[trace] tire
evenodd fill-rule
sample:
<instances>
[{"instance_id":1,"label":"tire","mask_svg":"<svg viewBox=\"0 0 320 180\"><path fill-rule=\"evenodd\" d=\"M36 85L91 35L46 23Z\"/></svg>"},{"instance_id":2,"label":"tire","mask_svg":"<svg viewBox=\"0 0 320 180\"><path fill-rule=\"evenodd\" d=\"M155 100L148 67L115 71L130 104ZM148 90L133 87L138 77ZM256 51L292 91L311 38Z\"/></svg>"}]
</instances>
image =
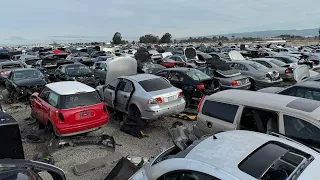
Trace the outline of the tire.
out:
<instances>
[{"instance_id":1,"label":"tire","mask_svg":"<svg viewBox=\"0 0 320 180\"><path fill-rule=\"evenodd\" d=\"M188 94L184 94L183 98L185 99L186 103L185 108L189 108L191 103L191 96Z\"/></svg>"},{"instance_id":2,"label":"tire","mask_svg":"<svg viewBox=\"0 0 320 180\"><path fill-rule=\"evenodd\" d=\"M139 109L136 105L131 105L129 109L128 114L129 116L133 116L139 118L141 118L141 113Z\"/></svg>"},{"instance_id":3,"label":"tire","mask_svg":"<svg viewBox=\"0 0 320 180\"><path fill-rule=\"evenodd\" d=\"M256 84L254 80L250 78L249 78L251 85L250 90L256 90Z\"/></svg>"}]
</instances>

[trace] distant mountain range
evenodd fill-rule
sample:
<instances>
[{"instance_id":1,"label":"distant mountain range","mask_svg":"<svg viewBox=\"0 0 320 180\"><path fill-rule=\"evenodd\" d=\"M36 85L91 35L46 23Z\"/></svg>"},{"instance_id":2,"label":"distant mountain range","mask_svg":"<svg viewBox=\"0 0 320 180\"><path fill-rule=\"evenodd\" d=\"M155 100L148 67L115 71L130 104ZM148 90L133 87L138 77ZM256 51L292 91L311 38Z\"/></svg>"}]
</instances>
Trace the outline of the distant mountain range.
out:
<instances>
[{"instance_id":1,"label":"distant mountain range","mask_svg":"<svg viewBox=\"0 0 320 180\"><path fill-rule=\"evenodd\" d=\"M265 37L276 37L285 34L301 36L317 36L318 34L318 30L320 29L315 28L314 29L310 29L294 30L274 30L258 31L252 32L236 33L232 33L216 35L200 36L193 36L194 38L203 37L223 36L230 38L233 36L238 37L252 37L256 38L260 37L264 38ZM187 37L183 38L179 38L178 40L184 39L188 39L190 37Z\"/></svg>"}]
</instances>

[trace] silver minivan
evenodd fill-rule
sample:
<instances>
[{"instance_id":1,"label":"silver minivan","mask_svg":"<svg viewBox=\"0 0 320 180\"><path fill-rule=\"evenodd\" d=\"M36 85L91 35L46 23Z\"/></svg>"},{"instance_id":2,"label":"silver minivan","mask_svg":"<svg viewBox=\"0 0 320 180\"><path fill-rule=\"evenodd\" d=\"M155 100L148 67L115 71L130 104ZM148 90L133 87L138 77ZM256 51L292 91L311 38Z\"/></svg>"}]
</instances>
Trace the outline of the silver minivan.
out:
<instances>
[{"instance_id":1,"label":"silver minivan","mask_svg":"<svg viewBox=\"0 0 320 180\"><path fill-rule=\"evenodd\" d=\"M288 96L241 90L226 90L214 94L210 96L204 97L199 105L197 118L197 122L194 126L194 131L197 137L204 135L213 134L224 131L231 130L242 130L255 131L263 133L275 132L308 144L320 149L320 102L312 100Z\"/></svg>"}]
</instances>

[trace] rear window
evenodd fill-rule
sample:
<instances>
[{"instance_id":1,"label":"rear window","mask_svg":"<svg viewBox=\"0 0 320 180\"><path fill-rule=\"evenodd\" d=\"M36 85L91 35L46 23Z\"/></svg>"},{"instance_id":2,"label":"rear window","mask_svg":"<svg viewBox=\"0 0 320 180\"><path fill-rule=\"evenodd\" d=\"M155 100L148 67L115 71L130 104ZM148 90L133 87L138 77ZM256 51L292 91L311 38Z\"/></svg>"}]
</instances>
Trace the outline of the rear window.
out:
<instances>
[{"instance_id":1,"label":"rear window","mask_svg":"<svg viewBox=\"0 0 320 180\"><path fill-rule=\"evenodd\" d=\"M139 83L143 88L146 92L158 91L159 90L166 89L172 87L172 85L165 80L161 78L153 78L155 79L150 79L142 81L139 82Z\"/></svg>"},{"instance_id":2,"label":"rear window","mask_svg":"<svg viewBox=\"0 0 320 180\"><path fill-rule=\"evenodd\" d=\"M195 69L189 69L191 70L186 73L186 74L194 80L199 81L210 79L211 79L211 77L199 70Z\"/></svg>"},{"instance_id":3,"label":"rear window","mask_svg":"<svg viewBox=\"0 0 320 180\"><path fill-rule=\"evenodd\" d=\"M62 95L60 105L61 103L61 109L67 109L80 107L85 106L89 106L101 103L101 100L99 94L95 91L91 92L89 92L76 94L68 95Z\"/></svg>"},{"instance_id":4,"label":"rear window","mask_svg":"<svg viewBox=\"0 0 320 180\"><path fill-rule=\"evenodd\" d=\"M206 102L205 100L202 110L202 114L225 121L231 123L235 122L234 121L234 119L238 109L238 106L236 105L227 104L213 101L207 100Z\"/></svg>"},{"instance_id":5,"label":"rear window","mask_svg":"<svg viewBox=\"0 0 320 180\"><path fill-rule=\"evenodd\" d=\"M7 65L2 65L2 69L11 69L24 67L20 64L5 64Z\"/></svg>"}]
</instances>

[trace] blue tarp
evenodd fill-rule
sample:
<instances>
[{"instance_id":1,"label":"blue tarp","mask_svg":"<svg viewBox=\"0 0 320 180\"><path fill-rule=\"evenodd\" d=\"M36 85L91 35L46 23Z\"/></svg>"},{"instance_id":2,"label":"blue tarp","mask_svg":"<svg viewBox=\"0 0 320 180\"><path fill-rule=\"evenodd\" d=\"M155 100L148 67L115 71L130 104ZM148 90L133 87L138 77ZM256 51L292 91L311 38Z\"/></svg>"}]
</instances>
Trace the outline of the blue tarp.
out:
<instances>
[{"instance_id":1,"label":"blue tarp","mask_svg":"<svg viewBox=\"0 0 320 180\"><path fill-rule=\"evenodd\" d=\"M9 50L0 49L0 53L3 54L8 54L9 52Z\"/></svg>"}]
</instances>

